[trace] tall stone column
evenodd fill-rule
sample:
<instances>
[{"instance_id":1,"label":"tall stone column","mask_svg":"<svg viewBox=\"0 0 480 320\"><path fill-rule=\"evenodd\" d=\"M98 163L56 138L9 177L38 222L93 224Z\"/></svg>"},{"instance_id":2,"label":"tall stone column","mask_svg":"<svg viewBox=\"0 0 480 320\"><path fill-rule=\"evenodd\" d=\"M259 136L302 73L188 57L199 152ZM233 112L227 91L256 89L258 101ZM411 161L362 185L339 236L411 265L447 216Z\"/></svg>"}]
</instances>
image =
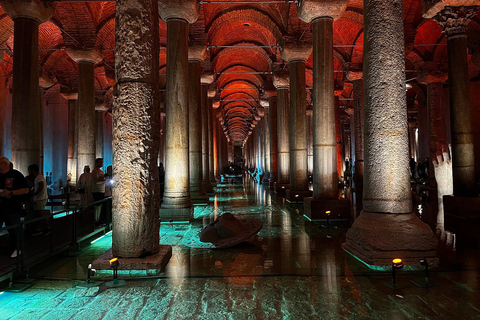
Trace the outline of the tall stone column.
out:
<instances>
[{"instance_id":1,"label":"tall stone column","mask_svg":"<svg viewBox=\"0 0 480 320\"><path fill-rule=\"evenodd\" d=\"M72 59L78 64L79 79L77 113L77 172L82 173L85 166L89 166L93 171L96 155L96 141L95 95L95 79L94 68L96 64L102 60L101 54L95 50L80 50L73 48L68 48L67 52Z\"/></svg>"},{"instance_id":2,"label":"tall stone column","mask_svg":"<svg viewBox=\"0 0 480 320\"><path fill-rule=\"evenodd\" d=\"M300 19L313 25L313 120L313 197L305 200L305 214L312 219L326 218L324 213L329 210L333 216L348 215L349 211L349 203L345 200L338 199L337 145L336 132L339 128L336 127L334 86L333 45L333 21L341 17L346 7L347 1L343 0L334 3L330 2L308 1L300 5L298 13Z\"/></svg>"},{"instance_id":3,"label":"tall stone column","mask_svg":"<svg viewBox=\"0 0 480 320\"><path fill-rule=\"evenodd\" d=\"M212 187L217 184L216 183L214 171L214 149L213 118L213 112L214 110L212 106L212 98L214 98L216 94L216 90L208 90L207 93L208 118L208 139L209 161L209 180Z\"/></svg>"},{"instance_id":4,"label":"tall stone column","mask_svg":"<svg viewBox=\"0 0 480 320\"><path fill-rule=\"evenodd\" d=\"M112 243L113 255L119 257L136 258L159 253L159 233L160 223L158 215L160 199L157 162L160 133L159 123L160 119L158 75L159 26L157 1L147 0L118 0L116 4L115 52L116 90L113 113L113 174L117 182L113 191L113 226Z\"/></svg>"},{"instance_id":5,"label":"tall stone column","mask_svg":"<svg viewBox=\"0 0 480 320\"><path fill-rule=\"evenodd\" d=\"M190 191L192 202L197 205L208 205L208 198L202 184L202 136L202 115L201 74L201 63L206 57L206 48L203 46L194 46L189 48L189 75L188 79L189 83L189 164L190 186Z\"/></svg>"},{"instance_id":6,"label":"tall stone column","mask_svg":"<svg viewBox=\"0 0 480 320\"><path fill-rule=\"evenodd\" d=\"M97 111L95 112L96 130L96 136L95 140L96 144L96 158L103 158L104 156L104 141L103 136L104 134L103 129L104 131L104 127L103 125L104 121L103 117L104 113L103 111Z\"/></svg>"},{"instance_id":7,"label":"tall stone column","mask_svg":"<svg viewBox=\"0 0 480 320\"><path fill-rule=\"evenodd\" d=\"M412 213L408 151L408 132L405 81L405 66L403 24L403 0L364 0L364 19L365 31L364 54L365 108L365 160L363 210L346 235L345 249L367 264L390 266L393 258L402 258L405 264L418 265L419 259L426 258L431 265L439 262L436 256L436 239L431 229Z\"/></svg>"},{"instance_id":8,"label":"tall stone column","mask_svg":"<svg viewBox=\"0 0 480 320\"><path fill-rule=\"evenodd\" d=\"M289 187L290 179L290 158L289 133L288 129L289 125L289 111L290 107L289 100L289 90L290 82L288 74L274 74L273 83L277 90L277 128L278 168L278 178L275 184L275 192L279 193L279 192L283 193Z\"/></svg>"},{"instance_id":9,"label":"tall stone column","mask_svg":"<svg viewBox=\"0 0 480 320\"><path fill-rule=\"evenodd\" d=\"M0 3L2 7L14 22L13 82L12 107L12 160L15 168L23 173L28 175L28 165L35 163L42 167L43 163L40 163L42 155L41 126L42 119L41 114L41 102L39 92L39 54L38 31L40 24L47 21L54 14L54 8L39 0L2 0Z\"/></svg>"},{"instance_id":10,"label":"tall stone column","mask_svg":"<svg viewBox=\"0 0 480 320\"><path fill-rule=\"evenodd\" d=\"M277 130L278 132L277 119L277 97L272 95L269 99L269 126L271 135L270 142L270 168L271 172L270 177L270 185L272 186L277 181L278 177L278 135Z\"/></svg>"},{"instance_id":11,"label":"tall stone column","mask_svg":"<svg viewBox=\"0 0 480 320\"><path fill-rule=\"evenodd\" d=\"M202 112L201 116L202 126L202 167L203 171L202 178L202 184L204 189L208 195L214 195L214 190L212 185L210 181L210 160L209 153L210 149L209 142L209 117L211 106L211 102L208 96L208 88L210 84L214 81L214 75L211 73L206 73L201 76L201 90Z\"/></svg>"},{"instance_id":12,"label":"tall stone column","mask_svg":"<svg viewBox=\"0 0 480 320\"><path fill-rule=\"evenodd\" d=\"M283 46L281 53L283 59L289 63L290 79L290 101L289 124L290 158L290 185L286 192L286 200L292 202L303 201L304 197L309 197L312 193L309 189L307 158L307 141L306 118L306 97L305 62L309 57L312 51L311 46L307 44L303 45L297 45L288 43Z\"/></svg>"},{"instance_id":13,"label":"tall stone column","mask_svg":"<svg viewBox=\"0 0 480 320\"><path fill-rule=\"evenodd\" d=\"M197 1L180 2L172 0L160 0L159 5L159 13L161 17L167 24L167 43L166 110L166 141L165 180L165 190L160 213L161 218L167 220L181 221L190 220L193 215L192 201L190 197L189 174L188 95L189 91L188 84L188 24L196 21L199 13Z\"/></svg>"},{"instance_id":14,"label":"tall stone column","mask_svg":"<svg viewBox=\"0 0 480 320\"><path fill-rule=\"evenodd\" d=\"M443 89L443 84L448 78L447 73L442 71L442 66L431 62L426 62L417 72L417 81L427 86L427 118L429 122L428 145L429 176L434 182L434 170L432 160L435 159L437 154L441 154L443 150L448 150L446 132L446 121L444 109L442 102L444 94Z\"/></svg>"},{"instance_id":15,"label":"tall stone column","mask_svg":"<svg viewBox=\"0 0 480 320\"><path fill-rule=\"evenodd\" d=\"M263 138L264 158L263 156L265 166L264 169L264 175L262 181L263 184L269 184L271 176L271 160L270 158L271 138L270 117L269 102L265 99L260 100L260 105L264 108L263 127Z\"/></svg>"},{"instance_id":16,"label":"tall stone column","mask_svg":"<svg viewBox=\"0 0 480 320\"><path fill-rule=\"evenodd\" d=\"M212 108L212 121L213 149L213 172L215 183L217 178L218 180L220 172L219 167L219 151L218 130L218 120L216 115L217 115L217 108ZM214 94L211 98L215 98ZM210 91L208 95L210 96ZM213 107L213 103L212 106Z\"/></svg>"},{"instance_id":17,"label":"tall stone column","mask_svg":"<svg viewBox=\"0 0 480 320\"><path fill-rule=\"evenodd\" d=\"M77 105L78 93L65 93L61 92L62 96L68 101L68 134L67 167L67 173L68 181L67 186L72 187L76 185L77 178L81 173L77 174L77 159L76 155L77 147L76 140L77 124L77 120L76 113Z\"/></svg>"},{"instance_id":18,"label":"tall stone column","mask_svg":"<svg viewBox=\"0 0 480 320\"><path fill-rule=\"evenodd\" d=\"M475 195L475 175L474 144L470 116L471 118L471 108L467 48L467 26L470 21L478 11L478 6L445 6L441 3L431 7L425 6L425 18L433 17L438 22L447 38L449 92L452 140L452 160L454 196L461 197L469 197ZM468 5L473 1L458 1L458 5L464 3Z\"/></svg>"},{"instance_id":19,"label":"tall stone column","mask_svg":"<svg viewBox=\"0 0 480 320\"><path fill-rule=\"evenodd\" d=\"M307 109L306 113L307 121L307 165L309 178L314 175L313 174L313 110Z\"/></svg>"},{"instance_id":20,"label":"tall stone column","mask_svg":"<svg viewBox=\"0 0 480 320\"><path fill-rule=\"evenodd\" d=\"M353 179L354 179L355 188L356 204L358 212L363 209L363 188L364 166L364 107L363 84L363 72L359 70L351 71L346 75L348 80L352 81L353 85L354 113L354 120L355 149L354 153L355 157L355 171Z\"/></svg>"}]
</instances>

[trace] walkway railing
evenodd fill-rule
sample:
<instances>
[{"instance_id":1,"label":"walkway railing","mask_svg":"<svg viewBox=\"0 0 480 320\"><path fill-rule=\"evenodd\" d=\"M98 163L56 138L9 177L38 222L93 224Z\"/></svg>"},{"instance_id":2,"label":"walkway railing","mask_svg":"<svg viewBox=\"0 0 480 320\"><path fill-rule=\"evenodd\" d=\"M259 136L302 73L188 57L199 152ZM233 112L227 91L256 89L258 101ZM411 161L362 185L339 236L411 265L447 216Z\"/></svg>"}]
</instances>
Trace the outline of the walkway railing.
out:
<instances>
[{"instance_id":1,"label":"walkway railing","mask_svg":"<svg viewBox=\"0 0 480 320\"><path fill-rule=\"evenodd\" d=\"M112 213L111 206L111 197L83 206L70 208L70 194L65 194L56 196L49 197L48 205L52 207L63 206L63 210L57 211L53 213L45 212L41 217L30 219L20 218L20 223L11 226L0 228L0 233L12 229L17 229L17 258L10 258L11 251L8 255L0 256L0 281L10 278L15 274L23 275L28 273L28 269L50 257L61 252L70 251L78 251L81 242L98 234L104 234L111 230ZM30 233L40 225L48 226L50 232L43 235L34 236ZM96 224L94 218L95 207L102 205L101 224ZM54 200L62 200L59 202Z\"/></svg>"}]
</instances>

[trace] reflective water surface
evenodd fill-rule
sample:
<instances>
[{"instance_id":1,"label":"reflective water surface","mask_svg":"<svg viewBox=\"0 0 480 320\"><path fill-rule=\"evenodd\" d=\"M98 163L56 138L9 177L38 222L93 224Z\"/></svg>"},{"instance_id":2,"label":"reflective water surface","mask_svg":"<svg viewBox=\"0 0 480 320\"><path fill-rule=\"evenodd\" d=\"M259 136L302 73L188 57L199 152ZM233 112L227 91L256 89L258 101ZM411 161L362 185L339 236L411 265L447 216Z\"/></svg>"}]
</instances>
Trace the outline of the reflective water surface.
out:
<instances>
[{"instance_id":1,"label":"reflective water surface","mask_svg":"<svg viewBox=\"0 0 480 320\"><path fill-rule=\"evenodd\" d=\"M457 235L456 248L448 235L439 235L442 240L439 249L441 267L429 273L429 287L425 289L425 275L423 271L411 272L398 272L396 289L392 287L391 270L374 271L348 254L341 248L349 223L310 222L303 217L303 205L286 202L267 188L246 177L244 183L238 181L218 184L208 207L195 207L195 221L191 224L161 224L161 243L173 246L173 256L164 272L146 271L123 272L119 275L128 281L126 287L110 289L104 287L89 289L76 289L75 285L85 279L87 265L111 246L111 233L96 240L76 255L56 257L30 271L30 276L37 279L33 287L21 293L0 293L0 319L110 319L184 319L426 319L480 319L480 290L478 241L466 240ZM257 236L231 248L218 250L191 248L181 243L185 234L199 230L224 212L231 212L240 217L253 217L263 221L264 226ZM94 278L111 280L111 272L102 272ZM428 219L428 206L422 208L422 217Z\"/></svg>"}]
</instances>

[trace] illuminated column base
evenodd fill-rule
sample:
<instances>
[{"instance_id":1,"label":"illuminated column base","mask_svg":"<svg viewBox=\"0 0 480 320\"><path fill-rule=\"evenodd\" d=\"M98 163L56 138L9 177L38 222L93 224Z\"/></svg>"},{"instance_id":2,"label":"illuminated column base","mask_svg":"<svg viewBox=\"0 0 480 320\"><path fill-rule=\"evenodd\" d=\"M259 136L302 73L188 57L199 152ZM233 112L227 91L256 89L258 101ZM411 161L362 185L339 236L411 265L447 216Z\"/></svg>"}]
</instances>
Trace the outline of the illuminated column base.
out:
<instances>
[{"instance_id":1,"label":"illuminated column base","mask_svg":"<svg viewBox=\"0 0 480 320\"><path fill-rule=\"evenodd\" d=\"M357 219L346 235L346 241L343 245L344 249L364 262L370 265L390 265L393 258L401 258L406 265L418 265L420 259L428 259L430 267L438 265L438 259L436 256L436 251L437 241L430 227L417 218L414 213L406 214L394 214L372 213L363 211Z\"/></svg>"},{"instance_id":2,"label":"illuminated column base","mask_svg":"<svg viewBox=\"0 0 480 320\"><path fill-rule=\"evenodd\" d=\"M294 190L288 189L286 190L286 194L285 196L287 201L292 202L303 202L305 198L310 197L312 196L313 192L310 190Z\"/></svg>"},{"instance_id":3,"label":"illuminated column base","mask_svg":"<svg viewBox=\"0 0 480 320\"><path fill-rule=\"evenodd\" d=\"M332 220L337 219L350 219L351 215L351 211L350 200L346 199L316 199L312 197L304 198L304 215L312 220L327 219L326 212L330 210L330 217Z\"/></svg>"},{"instance_id":4,"label":"illuminated column base","mask_svg":"<svg viewBox=\"0 0 480 320\"><path fill-rule=\"evenodd\" d=\"M275 193L284 194L285 194L286 190L291 186L288 184L276 182L274 184L274 189Z\"/></svg>"}]
</instances>

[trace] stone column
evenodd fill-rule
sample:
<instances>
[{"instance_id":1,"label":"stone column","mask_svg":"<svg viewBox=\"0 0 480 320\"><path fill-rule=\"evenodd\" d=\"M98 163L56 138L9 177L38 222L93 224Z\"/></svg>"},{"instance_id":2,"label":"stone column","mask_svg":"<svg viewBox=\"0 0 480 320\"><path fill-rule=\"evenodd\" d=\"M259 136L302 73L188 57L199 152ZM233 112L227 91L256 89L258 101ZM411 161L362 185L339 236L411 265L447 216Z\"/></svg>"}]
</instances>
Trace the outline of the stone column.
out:
<instances>
[{"instance_id":1,"label":"stone column","mask_svg":"<svg viewBox=\"0 0 480 320\"><path fill-rule=\"evenodd\" d=\"M289 152L290 152L288 131L289 123L289 111L290 107L289 100L289 90L290 82L287 74L274 74L273 83L277 90L277 128L278 168L278 178L275 184L275 192L279 192L283 193L289 187L290 177L290 159Z\"/></svg>"},{"instance_id":2,"label":"stone column","mask_svg":"<svg viewBox=\"0 0 480 320\"><path fill-rule=\"evenodd\" d=\"M95 138L96 146L96 158L103 158L104 156L104 144L103 133L104 127L103 125L104 121L103 117L104 113L104 111L97 111L96 113L95 111L96 125L96 140Z\"/></svg>"},{"instance_id":3,"label":"stone column","mask_svg":"<svg viewBox=\"0 0 480 320\"><path fill-rule=\"evenodd\" d=\"M116 2L115 57L116 85L113 114L113 175L117 181L113 193L113 226L112 243L113 255L119 257L136 258L159 253L159 233L160 223L158 215L160 199L157 162L160 133L159 123L160 119L158 77L159 49L158 13L157 1L147 0L121 0Z\"/></svg>"},{"instance_id":4,"label":"stone column","mask_svg":"<svg viewBox=\"0 0 480 320\"><path fill-rule=\"evenodd\" d=\"M333 42L333 21L340 18L346 8L347 0L335 1L320 1L306 0L300 5L298 11L299 18L308 23L312 23L313 29L313 111L313 197L305 200L305 214L313 219L324 218L325 211L331 211L333 215L344 214L345 208L338 200L338 178L337 167L335 106L334 89Z\"/></svg>"},{"instance_id":5,"label":"stone column","mask_svg":"<svg viewBox=\"0 0 480 320\"><path fill-rule=\"evenodd\" d=\"M35 163L42 167L41 159L42 155L41 124L43 117L41 117L41 106L39 80L39 54L38 31L40 24L47 21L54 14L54 8L39 0L19 0L15 1L3 0L0 3L2 7L14 22L13 82L12 107L12 160L15 168L24 174L28 174L28 165Z\"/></svg>"},{"instance_id":6,"label":"stone column","mask_svg":"<svg viewBox=\"0 0 480 320\"><path fill-rule=\"evenodd\" d=\"M78 93L67 93L61 92L61 94L68 102L68 134L67 167L67 186L72 187L76 185L77 178L81 173L77 174L76 170L77 168L76 150L77 152L76 143L77 122L76 113L77 101L78 97Z\"/></svg>"},{"instance_id":7,"label":"stone column","mask_svg":"<svg viewBox=\"0 0 480 320\"><path fill-rule=\"evenodd\" d=\"M265 99L260 100L260 105L264 108L263 127L264 128L263 133L264 160L265 165L264 170L264 175L262 181L263 184L269 184L271 176L271 156L270 152L271 148L271 136L270 117L269 102Z\"/></svg>"},{"instance_id":8,"label":"stone column","mask_svg":"<svg viewBox=\"0 0 480 320\"><path fill-rule=\"evenodd\" d=\"M166 113L167 117L166 128L166 141L165 180L165 190L160 215L162 219L180 221L190 220L194 214L190 196L189 175L188 98L188 24L196 21L199 13L197 1L180 2L172 0L160 0L159 5L159 13L161 17L167 24L167 54Z\"/></svg>"},{"instance_id":9,"label":"stone column","mask_svg":"<svg viewBox=\"0 0 480 320\"><path fill-rule=\"evenodd\" d=\"M307 109L306 113L307 121L307 166L308 168L309 182L311 177L313 177L313 110Z\"/></svg>"},{"instance_id":10,"label":"stone column","mask_svg":"<svg viewBox=\"0 0 480 320\"><path fill-rule=\"evenodd\" d=\"M201 90L202 112L201 116L202 126L202 170L203 168L202 183L203 187L207 194L208 195L214 195L214 190L212 185L210 181L210 173L209 140L209 117L211 106L211 102L208 96L208 88L210 84L214 81L214 76L212 73L208 73L201 76Z\"/></svg>"},{"instance_id":11,"label":"stone column","mask_svg":"<svg viewBox=\"0 0 480 320\"><path fill-rule=\"evenodd\" d=\"M212 187L217 184L216 183L214 171L214 145L213 122L214 118L212 114L214 110L212 106L212 98L214 98L216 94L216 90L207 90L207 102L208 110L207 108L208 116L208 133L209 167L209 180Z\"/></svg>"},{"instance_id":12,"label":"stone column","mask_svg":"<svg viewBox=\"0 0 480 320\"><path fill-rule=\"evenodd\" d=\"M270 184L272 187L278 178L278 135L277 130L278 132L277 119L277 97L272 95L269 99L269 120L270 122L269 127L271 132L270 145L270 163L271 163L270 167L271 171L270 177Z\"/></svg>"},{"instance_id":13,"label":"stone column","mask_svg":"<svg viewBox=\"0 0 480 320\"><path fill-rule=\"evenodd\" d=\"M203 46L194 46L189 48L189 74L188 78L189 84L189 164L190 186L190 193L193 204L198 205L207 205L209 200L202 185L202 125L202 115L201 74L201 63L206 57L206 48Z\"/></svg>"},{"instance_id":14,"label":"stone column","mask_svg":"<svg viewBox=\"0 0 480 320\"><path fill-rule=\"evenodd\" d=\"M436 159L436 155L448 150L446 132L446 125L444 108L442 102L444 94L443 89L443 84L448 78L447 72L442 72L442 66L431 62L426 62L417 72L417 81L427 86L427 118L429 122L428 145L429 174L431 181L434 181L434 170L432 160Z\"/></svg>"},{"instance_id":15,"label":"stone column","mask_svg":"<svg viewBox=\"0 0 480 320\"><path fill-rule=\"evenodd\" d=\"M354 179L356 203L358 212L363 209L363 187L364 165L364 107L363 84L363 72L358 71L356 72L349 72L346 78L353 82L354 115L355 151L355 168Z\"/></svg>"},{"instance_id":16,"label":"stone column","mask_svg":"<svg viewBox=\"0 0 480 320\"><path fill-rule=\"evenodd\" d=\"M447 38L449 92L450 106L452 141L452 148L453 182L454 196L463 197L468 197L476 195L475 184L475 175L474 144L470 116L471 118L471 105L467 50L467 26L470 21L478 11L478 6L444 6L443 2L438 5L424 8L426 12L423 16L427 18L433 17L438 22ZM458 5L472 3L472 1L458 1Z\"/></svg>"},{"instance_id":17,"label":"stone column","mask_svg":"<svg viewBox=\"0 0 480 320\"><path fill-rule=\"evenodd\" d=\"M365 41L364 46L365 116L365 160L363 210L346 235L345 249L367 264L376 265L391 266L392 258L402 258L405 264L418 265L419 259L426 258L430 264L437 264L436 249L437 242L432 230L412 213L408 151L408 131L405 83L405 67L403 23L403 0L364 0Z\"/></svg>"},{"instance_id":18,"label":"stone column","mask_svg":"<svg viewBox=\"0 0 480 320\"><path fill-rule=\"evenodd\" d=\"M166 128L165 130L166 114L163 112L161 112L160 118L161 116L160 125L160 138L159 157L159 165L161 161L162 164L166 163L165 162L165 134Z\"/></svg>"},{"instance_id":19,"label":"stone column","mask_svg":"<svg viewBox=\"0 0 480 320\"><path fill-rule=\"evenodd\" d=\"M214 105L213 103L212 106L212 111L211 109L212 115L211 114L212 119L212 123L213 147L213 172L215 183L216 185L216 179L220 178L219 177L220 172L219 167L219 151L218 130L218 120L216 115L217 113L217 109L213 107ZM209 91L208 96L213 99L216 95L216 91L215 90L215 95L213 94Z\"/></svg>"},{"instance_id":20,"label":"stone column","mask_svg":"<svg viewBox=\"0 0 480 320\"><path fill-rule=\"evenodd\" d=\"M89 165L92 171L95 163L96 153L95 133L96 129L95 108L95 81L94 68L96 64L102 60L101 54L95 50L79 50L72 48L68 48L67 51L71 59L78 63L79 81L78 93L77 116L77 172L82 173L85 166Z\"/></svg>"},{"instance_id":21,"label":"stone column","mask_svg":"<svg viewBox=\"0 0 480 320\"><path fill-rule=\"evenodd\" d=\"M284 60L289 62L290 80L290 101L289 124L290 160L290 185L286 192L286 200L292 202L303 201L304 197L309 197L312 193L308 187L307 148L306 111L306 97L305 62L309 57L312 51L311 46L307 44L301 45L297 45L288 43L283 46L281 53Z\"/></svg>"}]
</instances>

